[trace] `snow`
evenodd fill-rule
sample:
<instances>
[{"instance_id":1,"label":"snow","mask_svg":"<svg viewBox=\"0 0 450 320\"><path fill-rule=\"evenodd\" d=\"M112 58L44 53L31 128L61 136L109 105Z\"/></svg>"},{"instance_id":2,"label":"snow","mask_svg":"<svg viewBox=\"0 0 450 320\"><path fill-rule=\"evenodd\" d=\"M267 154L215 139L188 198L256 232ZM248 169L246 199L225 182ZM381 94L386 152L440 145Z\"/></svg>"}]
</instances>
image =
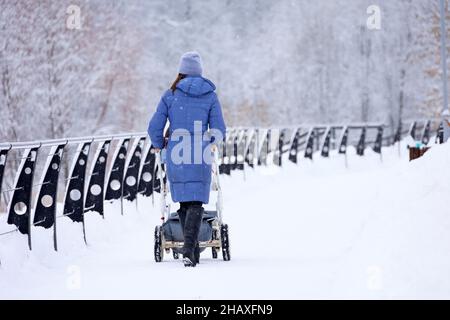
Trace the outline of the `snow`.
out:
<instances>
[{"instance_id":1,"label":"snow","mask_svg":"<svg viewBox=\"0 0 450 320\"><path fill-rule=\"evenodd\" d=\"M81 228L67 219L58 219L59 252L52 251L51 232L38 228L33 228L33 251L28 251L25 237L16 233L0 238L0 299L29 298L91 299L96 298L218 299L347 298L379 299L420 298L450 298L450 210L447 202L450 189L450 145L435 145L421 158L409 163L404 143L400 158L396 146L384 149L383 158L367 149L365 157L356 157L354 148L349 148L348 169L342 156L333 152L329 160L316 156L313 162L303 159L296 165L286 161L282 168L272 166L247 169L244 177L242 172L233 172L232 177L222 176L225 209L224 218L230 228L232 261L213 260L209 251L202 253L201 264L195 268L185 268L168 254L161 264L153 261L153 229L160 222L156 204L153 208L151 199L139 198L138 203L124 203L124 216L120 215L120 203L107 204L105 219L94 213L87 214L86 227L88 246L84 245ZM0 232L5 231L5 215L0 215Z\"/></svg>"}]
</instances>

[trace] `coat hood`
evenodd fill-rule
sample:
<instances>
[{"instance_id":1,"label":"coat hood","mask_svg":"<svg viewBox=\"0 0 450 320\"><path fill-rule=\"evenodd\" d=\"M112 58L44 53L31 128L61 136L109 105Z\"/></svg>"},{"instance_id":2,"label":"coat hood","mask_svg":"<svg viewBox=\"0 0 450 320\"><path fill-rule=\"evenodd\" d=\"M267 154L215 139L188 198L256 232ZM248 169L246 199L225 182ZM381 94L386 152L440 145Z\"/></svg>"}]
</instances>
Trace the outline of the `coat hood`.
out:
<instances>
[{"instance_id":1,"label":"coat hood","mask_svg":"<svg viewBox=\"0 0 450 320\"><path fill-rule=\"evenodd\" d=\"M183 92L189 95L194 96L201 96L213 92L216 88L214 84L209 80L200 76L189 76L179 81L176 87Z\"/></svg>"}]
</instances>

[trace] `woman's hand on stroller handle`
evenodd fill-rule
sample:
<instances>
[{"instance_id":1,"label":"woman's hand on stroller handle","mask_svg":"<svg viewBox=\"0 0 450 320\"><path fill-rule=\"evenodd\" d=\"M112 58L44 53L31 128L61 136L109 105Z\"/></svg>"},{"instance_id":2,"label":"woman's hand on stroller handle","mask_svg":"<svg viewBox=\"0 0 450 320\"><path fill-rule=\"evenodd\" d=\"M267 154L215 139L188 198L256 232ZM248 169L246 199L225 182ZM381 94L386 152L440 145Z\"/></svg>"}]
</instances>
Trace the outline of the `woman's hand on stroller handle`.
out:
<instances>
[{"instance_id":1,"label":"woman's hand on stroller handle","mask_svg":"<svg viewBox=\"0 0 450 320\"><path fill-rule=\"evenodd\" d=\"M158 153L162 150L160 148L154 147L153 144L150 148L151 153Z\"/></svg>"}]
</instances>

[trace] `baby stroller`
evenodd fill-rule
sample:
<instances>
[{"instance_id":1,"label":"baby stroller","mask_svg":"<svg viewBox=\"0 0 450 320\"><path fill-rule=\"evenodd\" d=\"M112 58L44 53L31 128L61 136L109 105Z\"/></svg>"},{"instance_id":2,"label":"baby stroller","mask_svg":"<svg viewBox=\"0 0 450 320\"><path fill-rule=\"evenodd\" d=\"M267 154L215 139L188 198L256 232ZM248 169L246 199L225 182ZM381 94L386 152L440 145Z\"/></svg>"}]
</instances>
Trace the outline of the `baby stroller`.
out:
<instances>
[{"instance_id":1,"label":"baby stroller","mask_svg":"<svg viewBox=\"0 0 450 320\"><path fill-rule=\"evenodd\" d=\"M154 242L154 256L156 262L162 262L165 253L169 254L172 249L173 258L178 259L184 244L183 230L177 212L170 212L170 205L168 205L166 199L168 192L168 186L163 172L164 168L161 161L161 154L157 152L156 159L156 164L157 178L160 182L161 190L160 203L161 217L163 224L155 227ZM216 210L212 211L205 210L199 233L199 242L200 252L202 252L207 248L211 248L212 258L215 259L218 257L218 251L222 251L222 256L224 261L230 261L230 255L228 225L223 223L222 216L222 194L219 180L218 157L218 152L216 147L213 158L212 169L212 177L211 190L217 193Z\"/></svg>"}]
</instances>

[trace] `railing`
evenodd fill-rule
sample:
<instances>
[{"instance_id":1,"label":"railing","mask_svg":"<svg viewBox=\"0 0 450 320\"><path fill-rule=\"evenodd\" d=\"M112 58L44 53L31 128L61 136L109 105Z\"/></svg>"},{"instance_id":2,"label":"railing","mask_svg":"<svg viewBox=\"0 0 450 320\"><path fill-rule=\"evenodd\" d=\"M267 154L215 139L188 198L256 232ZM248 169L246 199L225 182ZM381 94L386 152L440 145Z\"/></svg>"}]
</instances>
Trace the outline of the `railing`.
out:
<instances>
[{"instance_id":1,"label":"railing","mask_svg":"<svg viewBox=\"0 0 450 320\"><path fill-rule=\"evenodd\" d=\"M28 247L32 249L32 228L40 227L53 231L53 240L54 250L58 250L56 230L57 220L61 218L69 219L82 225L84 239L86 242L86 235L84 231L85 213L91 210L104 217L104 201L136 201L138 196L151 197L160 192L159 180L156 179L155 155L150 151L150 143L146 132L28 142L0 143L0 204L6 205L7 223L12 228L0 230L0 237L17 231L28 236ZM324 125L269 128L232 128L227 131L227 139L219 148L219 170L221 174L230 174L234 170L244 170L245 166L252 168L259 165L275 164L282 167L283 154L288 153L287 159L297 164L302 157L312 159L316 152L322 157L329 157L331 150L336 150L340 154L346 154L348 145L354 145L358 155L363 156L367 147L371 146L374 152L381 154L383 146L390 145L409 135L427 144L433 136L433 130L439 138L439 122L427 120L399 125L389 137L383 135L387 126L379 123L342 125ZM1 187L4 176L11 181L6 188ZM58 215L57 202L63 203L63 208ZM34 182L34 177L39 177L38 183Z\"/></svg>"}]
</instances>

